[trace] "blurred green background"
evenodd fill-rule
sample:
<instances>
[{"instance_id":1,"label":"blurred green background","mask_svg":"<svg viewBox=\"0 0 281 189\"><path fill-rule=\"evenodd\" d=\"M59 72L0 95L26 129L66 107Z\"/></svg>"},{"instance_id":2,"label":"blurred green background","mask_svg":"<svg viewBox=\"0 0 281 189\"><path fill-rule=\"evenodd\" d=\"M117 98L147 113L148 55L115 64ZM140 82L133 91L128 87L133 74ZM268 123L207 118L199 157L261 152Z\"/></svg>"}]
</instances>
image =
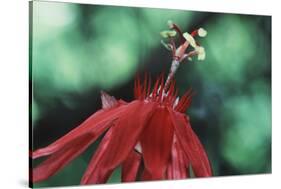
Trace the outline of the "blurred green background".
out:
<instances>
[{"instance_id":1,"label":"blurred green background","mask_svg":"<svg viewBox=\"0 0 281 189\"><path fill-rule=\"evenodd\" d=\"M191 86L197 94L187 112L190 116L192 126L205 147L216 176L271 173L271 17L267 16L229 14L160 9L86 5L35 1L31 3L30 15L30 81L33 91L30 105L32 129L32 150L48 145L74 128L89 116L101 107L100 96L100 90L105 90L110 94L128 101L133 100L133 83L136 73L151 72L153 79L164 70L168 71L171 60L171 54L160 43L161 37L158 32L167 29L167 20L171 19L185 31L191 32L195 28L204 27L208 32L207 38L199 39L200 44L205 47L207 56L205 61L201 62L196 61L183 63L176 75L177 85L181 95ZM46 181L33 185L36 187L69 185L78 184L99 141L97 141L82 155L57 174ZM111 177L109 182L120 182L120 170L117 169ZM35 160L34 166L43 160Z\"/></svg>"}]
</instances>

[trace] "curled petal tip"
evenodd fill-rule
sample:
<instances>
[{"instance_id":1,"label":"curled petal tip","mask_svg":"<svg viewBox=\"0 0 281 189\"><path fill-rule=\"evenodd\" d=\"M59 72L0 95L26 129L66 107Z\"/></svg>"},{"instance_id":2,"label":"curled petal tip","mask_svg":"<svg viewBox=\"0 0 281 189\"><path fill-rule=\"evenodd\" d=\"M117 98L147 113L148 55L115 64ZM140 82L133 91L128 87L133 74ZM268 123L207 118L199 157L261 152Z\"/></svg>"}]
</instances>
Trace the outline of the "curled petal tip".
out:
<instances>
[{"instance_id":1,"label":"curled petal tip","mask_svg":"<svg viewBox=\"0 0 281 189\"><path fill-rule=\"evenodd\" d=\"M104 109L108 109L113 107L117 105L117 101L114 97L107 94L106 92L102 91L101 92L102 108Z\"/></svg>"}]
</instances>

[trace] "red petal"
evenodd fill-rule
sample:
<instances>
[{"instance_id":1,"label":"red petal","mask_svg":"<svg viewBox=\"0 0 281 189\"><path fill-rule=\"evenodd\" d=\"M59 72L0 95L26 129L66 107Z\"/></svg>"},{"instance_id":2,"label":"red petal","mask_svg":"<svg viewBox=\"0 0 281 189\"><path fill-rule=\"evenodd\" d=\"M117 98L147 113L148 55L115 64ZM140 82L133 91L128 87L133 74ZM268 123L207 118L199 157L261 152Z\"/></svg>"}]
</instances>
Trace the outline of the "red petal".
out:
<instances>
[{"instance_id":1,"label":"red petal","mask_svg":"<svg viewBox=\"0 0 281 189\"><path fill-rule=\"evenodd\" d=\"M91 160L87 169L82 178L81 183L82 184L98 183L102 183L106 182L106 181L110 175L112 173L113 169L109 171L100 169L99 164L99 163L103 157L104 154L109 144L110 138L112 135L112 129L111 127L104 137L99 145L99 146L95 154Z\"/></svg>"},{"instance_id":2,"label":"red petal","mask_svg":"<svg viewBox=\"0 0 281 189\"><path fill-rule=\"evenodd\" d=\"M147 171L149 172L153 179L162 179L165 177L165 173L170 156L171 149L173 138L173 127L172 122L169 116L169 113L167 109L162 107L158 107L152 117L146 128L144 130L141 136L141 141L140 139L141 144L144 162Z\"/></svg>"},{"instance_id":3,"label":"red petal","mask_svg":"<svg viewBox=\"0 0 281 189\"><path fill-rule=\"evenodd\" d=\"M140 76L138 74L135 79L134 86L134 95L135 99L137 99L141 100L142 94L142 88L140 80Z\"/></svg>"},{"instance_id":4,"label":"red petal","mask_svg":"<svg viewBox=\"0 0 281 189\"><path fill-rule=\"evenodd\" d=\"M187 158L185 158L185 155L181 148L181 147L177 140L176 136L174 136L174 138L171 155L171 161L168 167L167 172L167 178L170 179L184 179L188 177L188 170L187 170L189 162Z\"/></svg>"},{"instance_id":5,"label":"red petal","mask_svg":"<svg viewBox=\"0 0 281 189\"><path fill-rule=\"evenodd\" d=\"M140 180L146 181L153 180L153 178L149 171L146 169L145 168L142 175L142 179Z\"/></svg>"},{"instance_id":6,"label":"red petal","mask_svg":"<svg viewBox=\"0 0 281 189\"><path fill-rule=\"evenodd\" d=\"M119 106L111 109L105 110L99 110L99 111L95 113L80 125L53 143L46 147L37 150L32 154L32 158L36 158L49 155L54 153L62 149L63 148L67 145L72 145L71 143L76 139L86 134L91 134L94 139L98 138L98 136L102 134L110 125L111 121L112 122L122 114L126 109L126 105L121 105Z\"/></svg>"},{"instance_id":7,"label":"red petal","mask_svg":"<svg viewBox=\"0 0 281 189\"><path fill-rule=\"evenodd\" d=\"M131 182L136 180L136 178L139 167L141 161L141 157L139 153L138 153L133 150L128 156L124 162L123 161L122 168L122 182Z\"/></svg>"},{"instance_id":8,"label":"red petal","mask_svg":"<svg viewBox=\"0 0 281 189\"><path fill-rule=\"evenodd\" d=\"M169 109L170 115L172 119L175 130L175 133L183 150L190 161L194 172L196 177L205 177L210 176L213 174L212 173L209 161L206 153L203 147L195 133L193 131L188 120L185 115L174 111L171 109Z\"/></svg>"},{"instance_id":9,"label":"red petal","mask_svg":"<svg viewBox=\"0 0 281 189\"><path fill-rule=\"evenodd\" d=\"M119 118L114 124L111 128L112 136L108 140L108 145L105 147L100 146L98 151L95 153L87 170L81 181L82 184L101 183L105 182L104 175L106 175L118 166L121 162L125 160L129 153L133 149L136 144L143 129L146 125L148 119L149 120L152 113L155 108L155 103L149 103L137 100L130 103L126 106L126 110ZM102 175L96 178L95 179L95 175ZM104 150L100 150L101 147Z\"/></svg>"},{"instance_id":10,"label":"red petal","mask_svg":"<svg viewBox=\"0 0 281 189\"><path fill-rule=\"evenodd\" d=\"M186 112L187 108L189 107L191 103L192 97L194 94L190 88L181 98L179 102L178 101L178 105L175 108L175 110L182 113Z\"/></svg>"},{"instance_id":11,"label":"red petal","mask_svg":"<svg viewBox=\"0 0 281 189\"><path fill-rule=\"evenodd\" d=\"M33 175L32 173L33 178L33 182L38 182L44 180L53 175L61 169L71 161L85 150L93 141L93 139L91 135L87 135L81 139L77 140L70 146L66 147L52 155L37 167L33 169Z\"/></svg>"}]
</instances>

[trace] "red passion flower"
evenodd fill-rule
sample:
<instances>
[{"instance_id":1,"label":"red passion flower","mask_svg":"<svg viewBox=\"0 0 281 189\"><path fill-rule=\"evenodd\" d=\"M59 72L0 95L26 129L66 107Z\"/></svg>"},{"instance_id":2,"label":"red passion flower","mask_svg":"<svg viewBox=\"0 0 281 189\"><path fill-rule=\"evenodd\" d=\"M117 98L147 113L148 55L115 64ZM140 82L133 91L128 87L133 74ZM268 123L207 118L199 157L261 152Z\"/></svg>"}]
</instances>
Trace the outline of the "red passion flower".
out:
<instances>
[{"instance_id":1,"label":"red passion flower","mask_svg":"<svg viewBox=\"0 0 281 189\"><path fill-rule=\"evenodd\" d=\"M168 78L164 81L164 74L158 77L153 87L150 78L146 75L142 84L138 76L135 81L134 92L135 100L128 102L117 99L101 91L102 109L96 112L74 129L48 146L40 149L35 150L32 154L33 160L47 155L47 159L32 170L32 182L39 182L47 179L56 173L87 149L92 144L96 141L98 137L105 133L103 138L89 163L87 168L81 180L81 184L105 183L116 168L120 166L122 170L122 182L129 182L137 180L183 179L189 177L189 168L191 167L196 177L207 177L212 175L211 167L206 153L198 138L192 129L190 123L190 119L185 113L191 102L192 93L190 89L179 99L173 77L179 65L183 59L196 55L200 56L200 47L193 37L202 31L196 30L189 35L188 33L182 34L179 28L174 24L169 21L170 31L161 32L161 35L170 39L169 44L163 43L173 54L173 59L172 64ZM178 48L175 47L174 38L175 34L174 31L180 35L181 43ZM185 55L185 50L190 44L195 50Z\"/></svg>"}]
</instances>

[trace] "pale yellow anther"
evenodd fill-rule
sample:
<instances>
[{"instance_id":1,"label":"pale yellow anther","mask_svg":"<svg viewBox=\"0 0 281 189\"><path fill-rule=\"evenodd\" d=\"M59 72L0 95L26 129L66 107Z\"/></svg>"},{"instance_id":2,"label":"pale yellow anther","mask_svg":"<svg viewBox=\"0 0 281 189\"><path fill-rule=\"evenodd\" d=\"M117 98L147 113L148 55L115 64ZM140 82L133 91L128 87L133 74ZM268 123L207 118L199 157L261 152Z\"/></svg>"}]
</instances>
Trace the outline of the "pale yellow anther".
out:
<instances>
[{"instance_id":1,"label":"pale yellow anther","mask_svg":"<svg viewBox=\"0 0 281 189\"><path fill-rule=\"evenodd\" d=\"M204 60L206 57L206 55L204 47L200 46L196 46L198 47L195 47L196 52L197 50L198 56L198 60Z\"/></svg>"},{"instance_id":2,"label":"pale yellow anther","mask_svg":"<svg viewBox=\"0 0 281 189\"><path fill-rule=\"evenodd\" d=\"M205 37L207 35L207 31L205 29L201 28L199 28L198 31L198 35L201 37Z\"/></svg>"},{"instance_id":3,"label":"pale yellow anther","mask_svg":"<svg viewBox=\"0 0 281 189\"><path fill-rule=\"evenodd\" d=\"M197 46L196 43L196 42L192 35L191 35L187 32L186 31L183 35L183 36L190 45L195 48Z\"/></svg>"},{"instance_id":4,"label":"pale yellow anther","mask_svg":"<svg viewBox=\"0 0 281 189\"><path fill-rule=\"evenodd\" d=\"M160 32L160 35L165 38L172 37L176 36L177 32L172 30L167 30Z\"/></svg>"}]
</instances>

